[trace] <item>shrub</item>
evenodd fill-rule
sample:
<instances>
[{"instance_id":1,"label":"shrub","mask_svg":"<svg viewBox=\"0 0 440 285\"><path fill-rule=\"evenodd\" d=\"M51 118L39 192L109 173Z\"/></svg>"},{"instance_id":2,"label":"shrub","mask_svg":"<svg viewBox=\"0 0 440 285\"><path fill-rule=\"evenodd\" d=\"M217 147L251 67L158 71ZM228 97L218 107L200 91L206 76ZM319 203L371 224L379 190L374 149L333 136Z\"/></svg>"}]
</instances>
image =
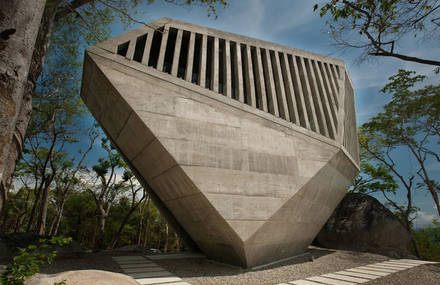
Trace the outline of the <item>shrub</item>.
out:
<instances>
[{"instance_id":1,"label":"shrub","mask_svg":"<svg viewBox=\"0 0 440 285\"><path fill-rule=\"evenodd\" d=\"M421 258L428 260L435 261L440 261L440 222L434 219L432 225L424 228L418 229L414 231L414 237L416 241L420 254Z\"/></svg>"},{"instance_id":2,"label":"shrub","mask_svg":"<svg viewBox=\"0 0 440 285\"><path fill-rule=\"evenodd\" d=\"M71 238L57 237L53 237L49 239L40 239L38 245L29 245L28 247L19 249L19 254L13 258L13 261L7 265L6 270L2 273L1 278L2 284L7 285L23 285L25 280L39 272L40 268L40 265L47 264L51 264L57 253L57 250L51 250L55 245L62 246L71 243Z\"/></svg>"}]
</instances>

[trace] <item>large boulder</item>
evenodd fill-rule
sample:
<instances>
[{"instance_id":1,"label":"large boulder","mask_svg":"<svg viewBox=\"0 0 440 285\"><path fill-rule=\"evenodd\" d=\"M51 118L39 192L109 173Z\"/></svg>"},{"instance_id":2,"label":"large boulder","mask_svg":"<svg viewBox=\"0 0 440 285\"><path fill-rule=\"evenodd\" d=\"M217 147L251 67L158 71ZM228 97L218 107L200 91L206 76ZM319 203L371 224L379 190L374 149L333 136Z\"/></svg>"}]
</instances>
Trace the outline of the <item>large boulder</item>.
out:
<instances>
[{"instance_id":1,"label":"large boulder","mask_svg":"<svg viewBox=\"0 0 440 285\"><path fill-rule=\"evenodd\" d=\"M376 199L368 195L356 193L352 193L345 196L315 239L317 245L328 248L372 252L387 255L395 258L404 257L413 257L410 250L411 246L411 234L394 214L385 207Z\"/></svg>"},{"instance_id":2,"label":"large boulder","mask_svg":"<svg viewBox=\"0 0 440 285\"><path fill-rule=\"evenodd\" d=\"M25 285L42 285L53 284L57 282L65 281L65 284L72 285L91 285L89 284L98 285L140 285L134 279L126 275L122 274L105 271L95 270L79 270L77 271L71 271L63 272L56 274L49 275L43 274L37 274L30 279L26 281Z\"/></svg>"}]
</instances>

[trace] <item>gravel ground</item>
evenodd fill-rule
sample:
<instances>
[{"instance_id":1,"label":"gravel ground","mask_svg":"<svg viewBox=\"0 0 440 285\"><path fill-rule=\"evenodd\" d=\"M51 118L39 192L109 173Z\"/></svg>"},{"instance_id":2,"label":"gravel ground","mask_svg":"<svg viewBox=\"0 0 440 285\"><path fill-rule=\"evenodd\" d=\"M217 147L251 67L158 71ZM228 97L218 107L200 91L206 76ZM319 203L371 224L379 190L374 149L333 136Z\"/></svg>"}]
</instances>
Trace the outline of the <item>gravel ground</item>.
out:
<instances>
[{"instance_id":1,"label":"gravel ground","mask_svg":"<svg viewBox=\"0 0 440 285\"><path fill-rule=\"evenodd\" d=\"M390 258L375 254L346 251L338 251L316 248L310 248L310 252L315 259L311 262L309 257L302 257L259 270L252 271L239 268L235 268L201 259L160 260L156 262L161 266L194 285L223 284L246 284L259 285L268 284L272 285L276 284L333 272L348 268L384 261Z\"/></svg>"},{"instance_id":2,"label":"gravel ground","mask_svg":"<svg viewBox=\"0 0 440 285\"><path fill-rule=\"evenodd\" d=\"M231 285L248 284L253 285L266 284L271 285L324 274L368 264L384 261L391 258L376 254L326 249L312 247L308 250L315 259L310 261L310 256L304 256L269 267L253 271L212 262L205 259L191 259L159 260L155 261L159 265L194 285L226 284ZM128 251L116 252L85 253L82 257L70 258L57 258L53 264L42 268L41 273L50 274L73 270L94 269L115 272L121 272L121 270L111 257L118 255L143 255L138 251ZM367 284L410 284L418 284L429 285L440 284L440 264L420 266L384 277L370 282Z\"/></svg>"}]
</instances>

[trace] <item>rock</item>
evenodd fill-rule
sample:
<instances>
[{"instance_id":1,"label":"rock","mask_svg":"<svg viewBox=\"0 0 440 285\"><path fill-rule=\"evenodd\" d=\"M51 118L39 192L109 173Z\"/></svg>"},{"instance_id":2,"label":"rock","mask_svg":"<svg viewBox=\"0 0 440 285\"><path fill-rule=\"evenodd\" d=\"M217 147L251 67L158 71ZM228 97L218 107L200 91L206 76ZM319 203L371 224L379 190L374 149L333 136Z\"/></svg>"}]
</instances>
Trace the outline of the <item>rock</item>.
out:
<instances>
[{"instance_id":1,"label":"rock","mask_svg":"<svg viewBox=\"0 0 440 285\"><path fill-rule=\"evenodd\" d=\"M0 233L0 258L5 258L14 256L18 254L18 248L25 248L30 245L35 245L39 243L39 239L49 237L42 236L32 233L18 233L6 234ZM49 251L57 250L57 257L66 257L70 258L82 256L84 252L80 246L78 242L72 240L70 244L61 247L57 246L52 247Z\"/></svg>"},{"instance_id":2,"label":"rock","mask_svg":"<svg viewBox=\"0 0 440 285\"><path fill-rule=\"evenodd\" d=\"M411 235L397 217L376 199L368 195L356 193L347 194L335 210L332 215L316 237L315 242L320 246L328 248L370 252L382 254L395 258L414 258L410 251L411 245Z\"/></svg>"},{"instance_id":3,"label":"rock","mask_svg":"<svg viewBox=\"0 0 440 285\"><path fill-rule=\"evenodd\" d=\"M26 285L42 285L53 284L65 280L65 284L72 285L91 285L89 284L98 285L140 285L134 279L126 275L122 274L105 271L97 270L79 270L77 271L68 271L50 275L44 274L37 274L25 282Z\"/></svg>"}]
</instances>

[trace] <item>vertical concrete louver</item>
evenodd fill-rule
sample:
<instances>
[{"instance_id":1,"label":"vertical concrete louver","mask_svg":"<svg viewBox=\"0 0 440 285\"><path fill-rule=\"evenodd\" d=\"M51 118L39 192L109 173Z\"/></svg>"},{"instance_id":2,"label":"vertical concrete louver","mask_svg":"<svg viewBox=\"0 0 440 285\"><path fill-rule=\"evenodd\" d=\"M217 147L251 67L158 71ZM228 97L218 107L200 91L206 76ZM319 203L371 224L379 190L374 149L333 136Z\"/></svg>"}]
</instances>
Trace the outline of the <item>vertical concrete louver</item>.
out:
<instances>
[{"instance_id":1,"label":"vertical concrete louver","mask_svg":"<svg viewBox=\"0 0 440 285\"><path fill-rule=\"evenodd\" d=\"M163 214L187 242L198 248L214 259L247 267L262 264L297 254L308 246L344 195L359 170L359 159L354 106L354 91L343 61L267 42L165 18L108 40L86 50L81 97L134 171L141 182L151 187L151 195Z\"/></svg>"}]
</instances>

